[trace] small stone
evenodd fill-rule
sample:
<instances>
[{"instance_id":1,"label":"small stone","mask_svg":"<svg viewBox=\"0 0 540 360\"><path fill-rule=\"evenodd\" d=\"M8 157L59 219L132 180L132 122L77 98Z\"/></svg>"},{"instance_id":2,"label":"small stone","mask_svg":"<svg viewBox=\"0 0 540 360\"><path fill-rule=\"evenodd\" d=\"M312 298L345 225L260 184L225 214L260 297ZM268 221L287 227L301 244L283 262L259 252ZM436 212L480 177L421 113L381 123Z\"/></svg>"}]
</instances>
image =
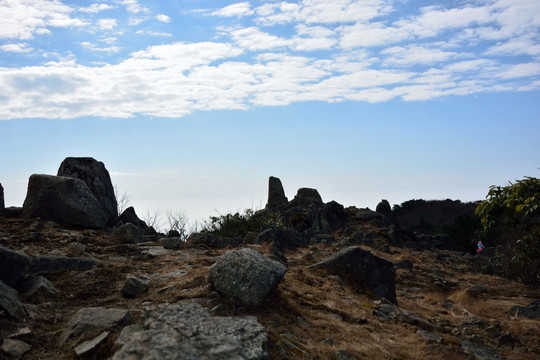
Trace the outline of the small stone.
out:
<instances>
[{"instance_id":1,"label":"small stone","mask_svg":"<svg viewBox=\"0 0 540 360\"><path fill-rule=\"evenodd\" d=\"M126 297L134 297L143 293L146 292L151 281L151 279L145 276L139 276L135 277L129 277L124 284L122 290L122 294Z\"/></svg>"},{"instance_id":2,"label":"small stone","mask_svg":"<svg viewBox=\"0 0 540 360\"><path fill-rule=\"evenodd\" d=\"M4 339L4 340L0 348L1 351L7 354L14 359L18 359L22 357L31 349L30 345L20 340L10 339Z\"/></svg>"},{"instance_id":3,"label":"small stone","mask_svg":"<svg viewBox=\"0 0 540 360\"><path fill-rule=\"evenodd\" d=\"M95 359L96 354L104 343L106 343L111 333L107 331L102 333L93 339L85 342L75 347L74 352L77 359L86 360L91 360Z\"/></svg>"},{"instance_id":4,"label":"small stone","mask_svg":"<svg viewBox=\"0 0 540 360\"><path fill-rule=\"evenodd\" d=\"M83 255L87 248L85 245L77 242L74 242L69 244L66 251L68 255L69 256L73 257L77 257Z\"/></svg>"}]
</instances>

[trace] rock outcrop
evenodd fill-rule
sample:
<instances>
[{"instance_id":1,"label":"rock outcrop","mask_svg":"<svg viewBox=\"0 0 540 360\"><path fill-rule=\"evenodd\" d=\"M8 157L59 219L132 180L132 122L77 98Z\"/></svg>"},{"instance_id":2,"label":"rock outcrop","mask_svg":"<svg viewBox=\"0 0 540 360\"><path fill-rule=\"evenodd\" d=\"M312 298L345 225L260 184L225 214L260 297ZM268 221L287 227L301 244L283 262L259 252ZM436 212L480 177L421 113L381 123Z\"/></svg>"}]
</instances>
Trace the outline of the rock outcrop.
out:
<instances>
[{"instance_id":1,"label":"rock outcrop","mask_svg":"<svg viewBox=\"0 0 540 360\"><path fill-rule=\"evenodd\" d=\"M325 269L330 273L338 275L351 284L360 288L371 291L374 295L388 299L392 303L396 304L395 268L392 263L356 246L351 246L336 253L324 260L308 267L312 269L316 268Z\"/></svg>"},{"instance_id":2,"label":"rock outcrop","mask_svg":"<svg viewBox=\"0 0 540 360\"><path fill-rule=\"evenodd\" d=\"M81 180L73 178L34 174L29 179L27 195L23 205L23 215L27 218L35 218L40 217L43 219L55 221L67 225L72 225L89 228L106 228L109 223L110 217L99 202L92 193L89 187Z\"/></svg>"},{"instance_id":3,"label":"rock outcrop","mask_svg":"<svg viewBox=\"0 0 540 360\"><path fill-rule=\"evenodd\" d=\"M117 350L111 360L174 359L192 360L205 359L236 360L242 359L253 360L268 359L267 346L267 336L265 330L255 317L250 316L238 317L211 317L209 311L197 304L162 304L148 307L144 310L142 323L124 328L117 340L116 345Z\"/></svg>"},{"instance_id":4,"label":"rock outcrop","mask_svg":"<svg viewBox=\"0 0 540 360\"><path fill-rule=\"evenodd\" d=\"M264 299L268 295L276 289L283 277L287 269L285 266L278 262L269 259L255 250L245 248L236 250L228 252L219 258L209 271L209 281L216 290L239 301L244 305L253 306L259 305Z\"/></svg>"},{"instance_id":5,"label":"rock outcrop","mask_svg":"<svg viewBox=\"0 0 540 360\"><path fill-rule=\"evenodd\" d=\"M270 210L274 210L286 204L287 204L288 200L286 196L280 179L272 176L269 178L268 201L266 205L266 209Z\"/></svg>"},{"instance_id":6,"label":"rock outcrop","mask_svg":"<svg viewBox=\"0 0 540 360\"><path fill-rule=\"evenodd\" d=\"M114 190L109 173L102 162L96 160L90 157L67 157L61 164L58 171L57 176L69 177L79 179L86 183L95 197L102 206L108 216L108 225L115 225L118 215L118 208Z\"/></svg>"}]
</instances>

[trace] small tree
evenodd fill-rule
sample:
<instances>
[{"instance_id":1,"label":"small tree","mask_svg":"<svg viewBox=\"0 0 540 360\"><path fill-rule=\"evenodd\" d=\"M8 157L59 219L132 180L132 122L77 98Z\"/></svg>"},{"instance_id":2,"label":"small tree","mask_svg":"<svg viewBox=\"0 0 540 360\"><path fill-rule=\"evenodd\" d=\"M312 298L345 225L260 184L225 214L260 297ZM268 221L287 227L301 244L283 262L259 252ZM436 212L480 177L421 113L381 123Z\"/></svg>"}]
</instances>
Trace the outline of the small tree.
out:
<instances>
[{"instance_id":1,"label":"small tree","mask_svg":"<svg viewBox=\"0 0 540 360\"><path fill-rule=\"evenodd\" d=\"M130 206L131 198L125 191L121 193L117 184L114 185L114 190L115 196L117 203L118 215L121 215L126 208Z\"/></svg>"},{"instance_id":2,"label":"small tree","mask_svg":"<svg viewBox=\"0 0 540 360\"><path fill-rule=\"evenodd\" d=\"M189 220L187 216L184 212L176 210L169 209L166 213L166 217L169 225L169 230L176 231L179 233L180 237L183 241L186 241L190 234L191 234L192 230L189 225Z\"/></svg>"},{"instance_id":3,"label":"small tree","mask_svg":"<svg viewBox=\"0 0 540 360\"><path fill-rule=\"evenodd\" d=\"M485 200L476 208L476 214L480 217L487 239L497 246L493 262L508 277L515 278L528 283L538 282L540 277L540 179L532 177L526 177L525 179L510 183L506 186L491 186Z\"/></svg>"}]
</instances>

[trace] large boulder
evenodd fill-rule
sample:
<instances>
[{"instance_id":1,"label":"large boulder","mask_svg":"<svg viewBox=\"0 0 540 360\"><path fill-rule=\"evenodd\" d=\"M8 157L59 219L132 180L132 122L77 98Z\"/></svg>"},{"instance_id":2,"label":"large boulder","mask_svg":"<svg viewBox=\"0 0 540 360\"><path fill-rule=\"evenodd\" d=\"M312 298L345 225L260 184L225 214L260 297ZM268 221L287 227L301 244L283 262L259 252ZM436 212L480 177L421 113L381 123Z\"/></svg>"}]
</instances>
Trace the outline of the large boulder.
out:
<instances>
[{"instance_id":1,"label":"large boulder","mask_svg":"<svg viewBox=\"0 0 540 360\"><path fill-rule=\"evenodd\" d=\"M324 269L330 273L338 275L353 286L370 291L375 295L379 297L383 297L395 304L397 304L395 284L395 271L393 263L372 254L368 251L362 249L356 246L351 246L336 253L324 260L307 268L313 269L316 268Z\"/></svg>"},{"instance_id":2,"label":"large boulder","mask_svg":"<svg viewBox=\"0 0 540 360\"><path fill-rule=\"evenodd\" d=\"M109 223L110 217L103 207L92 193L89 187L81 180L73 178L35 174L30 176L28 187L27 195L23 205L23 216L29 218L40 217L44 219L55 221L59 223L90 228L106 228Z\"/></svg>"},{"instance_id":3,"label":"large boulder","mask_svg":"<svg viewBox=\"0 0 540 360\"><path fill-rule=\"evenodd\" d=\"M268 201L266 205L266 209L270 210L274 210L286 204L287 204L288 200L286 196L280 179L272 176L269 179Z\"/></svg>"},{"instance_id":4,"label":"large boulder","mask_svg":"<svg viewBox=\"0 0 540 360\"><path fill-rule=\"evenodd\" d=\"M61 164L58 171L58 176L70 177L82 180L88 185L92 193L103 207L109 218L108 225L114 225L118 216L118 208L114 190L109 173L102 162L96 160L90 157L67 157Z\"/></svg>"},{"instance_id":5,"label":"large boulder","mask_svg":"<svg viewBox=\"0 0 540 360\"><path fill-rule=\"evenodd\" d=\"M19 280L26 272L27 266L30 261L30 257L23 252L13 250L2 245L0 245L0 280L7 284L9 286L15 286Z\"/></svg>"},{"instance_id":6,"label":"large boulder","mask_svg":"<svg viewBox=\"0 0 540 360\"><path fill-rule=\"evenodd\" d=\"M255 250L246 248L230 251L220 257L209 270L209 280L213 287L220 292L239 301L244 305L253 306L259 305L267 295L271 294L277 287L282 279L287 269L285 266L278 262L267 258Z\"/></svg>"},{"instance_id":7,"label":"large boulder","mask_svg":"<svg viewBox=\"0 0 540 360\"><path fill-rule=\"evenodd\" d=\"M264 328L254 316L234 317L212 317L209 311L197 304L161 304L146 307L142 315L142 323L124 328L120 334L115 344L116 352L111 360L156 359L176 359L188 360L209 359L232 360L244 359L249 360L259 360L268 359L267 347L267 336Z\"/></svg>"},{"instance_id":8,"label":"large boulder","mask_svg":"<svg viewBox=\"0 0 540 360\"><path fill-rule=\"evenodd\" d=\"M0 213L1 215L4 211L5 207L4 194L4 190L0 182Z\"/></svg>"}]
</instances>

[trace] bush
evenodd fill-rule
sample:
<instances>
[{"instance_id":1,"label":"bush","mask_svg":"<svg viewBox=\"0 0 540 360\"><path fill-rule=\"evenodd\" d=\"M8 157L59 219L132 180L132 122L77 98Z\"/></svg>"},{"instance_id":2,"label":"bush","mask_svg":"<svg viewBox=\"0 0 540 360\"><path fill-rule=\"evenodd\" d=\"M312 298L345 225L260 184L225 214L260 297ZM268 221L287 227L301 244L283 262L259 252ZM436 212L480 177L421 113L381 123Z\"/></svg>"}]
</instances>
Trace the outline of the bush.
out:
<instances>
[{"instance_id":1,"label":"bush","mask_svg":"<svg viewBox=\"0 0 540 360\"><path fill-rule=\"evenodd\" d=\"M540 278L540 180L532 177L526 177L525 179L510 183L506 186L491 186L485 200L476 208L476 213L480 218L487 241L493 243L496 247L495 255L492 259L493 265L500 270L505 276L517 279L526 283L537 283Z\"/></svg>"},{"instance_id":2,"label":"bush","mask_svg":"<svg viewBox=\"0 0 540 360\"><path fill-rule=\"evenodd\" d=\"M278 221L274 213L265 211L257 212L252 209L245 209L243 213L237 212L233 214L229 213L224 215L220 214L219 216L211 216L207 222L203 224L201 232L203 232L233 238L242 238L249 232L254 232L258 233L265 229L273 225L277 225Z\"/></svg>"}]
</instances>

